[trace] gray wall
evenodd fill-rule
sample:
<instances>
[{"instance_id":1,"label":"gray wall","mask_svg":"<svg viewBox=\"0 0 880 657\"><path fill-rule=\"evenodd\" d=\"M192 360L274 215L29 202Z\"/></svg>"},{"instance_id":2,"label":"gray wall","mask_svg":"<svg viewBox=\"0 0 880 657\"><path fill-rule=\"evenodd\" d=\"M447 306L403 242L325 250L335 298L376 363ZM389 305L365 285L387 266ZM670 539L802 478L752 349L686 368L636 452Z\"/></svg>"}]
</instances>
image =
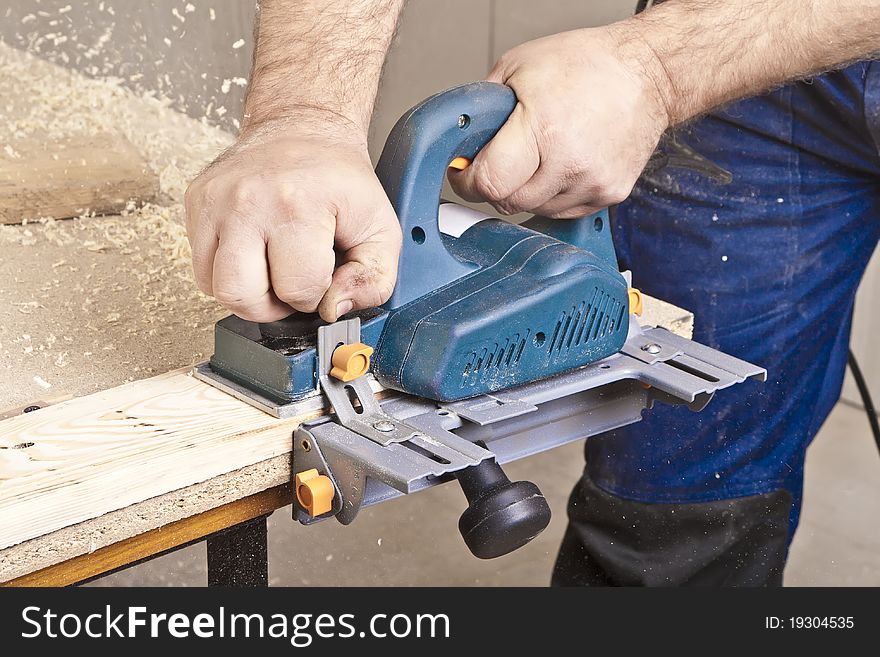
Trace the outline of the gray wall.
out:
<instances>
[{"instance_id":1,"label":"gray wall","mask_svg":"<svg viewBox=\"0 0 880 657\"><path fill-rule=\"evenodd\" d=\"M375 153L400 114L420 100L443 88L484 77L498 56L511 47L527 40L565 30L603 24L628 15L636 3L630 0L556 0L552 2L537 2L529 0L410 0L405 11L394 47L389 57L380 90L379 103L373 123L371 145Z\"/></svg>"}]
</instances>

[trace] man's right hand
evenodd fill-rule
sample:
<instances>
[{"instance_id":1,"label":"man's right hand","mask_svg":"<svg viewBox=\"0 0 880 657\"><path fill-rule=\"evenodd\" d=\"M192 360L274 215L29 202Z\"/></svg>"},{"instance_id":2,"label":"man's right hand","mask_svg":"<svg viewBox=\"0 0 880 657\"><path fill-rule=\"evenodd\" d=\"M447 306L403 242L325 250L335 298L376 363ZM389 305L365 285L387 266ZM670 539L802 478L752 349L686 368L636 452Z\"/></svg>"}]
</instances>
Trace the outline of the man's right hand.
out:
<instances>
[{"instance_id":1,"label":"man's right hand","mask_svg":"<svg viewBox=\"0 0 880 657\"><path fill-rule=\"evenodd\" d=\"M186 194L187 232L192 249L195 278L199 288L244 319L269 323L295 312L317 312L329 322L352 310L378 306L389 298L395 283L401 234L397 217L372 168L366 146L342 126L328 128L326 122L317 122L313 129L287 120L280 123L264 123L247 132L191 184Z\"/></svg>"}]
</instances>

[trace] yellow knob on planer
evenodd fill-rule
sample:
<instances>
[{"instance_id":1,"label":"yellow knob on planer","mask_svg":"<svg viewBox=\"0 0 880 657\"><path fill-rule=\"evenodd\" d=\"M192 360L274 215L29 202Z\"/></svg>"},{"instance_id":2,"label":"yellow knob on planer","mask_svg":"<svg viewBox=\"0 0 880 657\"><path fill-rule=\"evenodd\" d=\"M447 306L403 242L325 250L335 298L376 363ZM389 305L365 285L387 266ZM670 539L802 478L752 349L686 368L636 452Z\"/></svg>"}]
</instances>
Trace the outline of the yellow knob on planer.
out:
<instances>
[{"instance_id":1,"label":"yellow knob on planer","mask_svg":"<svg viewBox=\"0 0 880 657\"><path fill-rule=\"evenodd\" d=\"M295 492L297 500L312 518L319 516L331 511L335 491L331 479L325 475L320 475L316 469L311 469L295 474Z\"/></svg>"},{"instance_id":2,"label":"yellow knob on planer","mask_svg":"<svg viewBox=\"0 0 880 657\"><path fill-rule=\"evenodd\" d=\"M350 344L343 344L336 348L331 359L332 367L329 375L344 382L349 382L363 375L368 371L370 363L370 357L374 351L372 347L359 342Z\"/></svg>"}]
</instances>

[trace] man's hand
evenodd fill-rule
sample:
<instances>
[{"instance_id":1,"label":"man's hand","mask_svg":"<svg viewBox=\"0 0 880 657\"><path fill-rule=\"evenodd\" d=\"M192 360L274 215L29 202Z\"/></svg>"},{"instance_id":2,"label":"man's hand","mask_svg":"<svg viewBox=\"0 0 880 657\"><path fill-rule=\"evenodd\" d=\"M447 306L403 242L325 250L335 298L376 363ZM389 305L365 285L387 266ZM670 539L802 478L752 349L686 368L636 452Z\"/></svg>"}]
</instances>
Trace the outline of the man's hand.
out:
<instances>
[{"instance_id":1,"label":"man's hand","mask_svg":"<svg viewBox=\"0 0 880 657\"><path fill-rule=\"evenodd\" d=\"M665 129L731 101L760 93L777 85L880 53L880 0L668 0L638 15L603 28L577 30L532 41L503 54L487 79L511 85L520 100L512 116L466 171L449 173L455 191L468 200L488 200L502 213L529 211L553 217L576 217L625 199Z\"/></svg>"},{"instance_id":2,"label":"man's hand","mask_svg":"<svg viewBox=\"0 0 880 657\"><path fill-rule=\"evenodd\" d=\"M488 201L503 215L529 211L546 216L568 218L581 216L626 199L669 121L655 65L612 27L571 31L532 41L511 50L500 58L487 79L511 86L519 101L510 119L464 172L450 171L450 181L457 193L469 201Z\"/></svg>"},{"instance_id":3,"label":"man's hand","mask_svg":"<svg viewBox=\"0 0 880 657\"><path fill-rule=\"evenodd\" d=\"M199 287L242 318L263 322L279 320L295 311L317 312L329 322L352 310L380 305L388 299L394 287L401 238L398 220L375 174L367 152L366 138L381 71L404 0L262 0L258 5L258 31L253 68L239 141L192 183L186 195L187 231L192 248L194 273Z\"/></svg>"},{"instance_id":4,"label":"man's hand","mask_svg":"<svg viewBox=\"0 0 880 657\"><path fill-rule=\"evenodd\" d=\"M347 137L342 130L332 132L333 117L327 117L312 131L301 121L292 129L289 122L263 124L243 137L191 185L186 195L187 230L193 253L193 267L198 287L244 319L265 322L281 319L295 311L318 312L329 322L350 311L382 304L394 288L401 237L398 219L373 171L365 145Z\"/></svg>"}]
</instances>

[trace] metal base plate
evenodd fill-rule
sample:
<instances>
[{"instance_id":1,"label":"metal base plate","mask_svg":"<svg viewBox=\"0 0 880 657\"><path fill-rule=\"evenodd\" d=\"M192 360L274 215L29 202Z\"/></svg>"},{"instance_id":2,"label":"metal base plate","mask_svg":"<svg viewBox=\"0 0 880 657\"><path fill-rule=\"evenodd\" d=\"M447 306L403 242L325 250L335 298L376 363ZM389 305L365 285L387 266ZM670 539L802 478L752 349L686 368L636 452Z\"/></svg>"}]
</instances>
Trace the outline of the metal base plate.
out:
<instances>
[{"instance_id":1,"label":"metal base plate","mask_svg":"<svg viewBox=\"0 0 880 657\"><path fill-rule=\"evenodd\" d=\"M268 414L280 419L286 419L315 411L329 408L329 403L322 393L316 389L314 395L293 403L281 404L219 374L211 368L210 363L206 361L194 366L192 373L194 377L225 392L230 395L255 407ZM385 389L369 374L363 377L375 394Z\"/></svg>"},{"instance_id":2,"label":"metal base plate","mask_svg":"<svg viewBox=\"0 0 880 657\"><path fill-rule=\"evenodd\" d=\"M331 474L339 495L338 506L331 511L345 525L353 520L360 508L444 482L456 471L493 455L502 464L639 421L643 411L657 401L702 410L717 390L754 378L765 380L766 370L660 329L633 331L623 352L567 373L500 392L451 403L438 403L399 393L380 402L382 413L420 432L419 438L430 443L411 440L383 445L326 417L302 425L295 434L294 459L296 470L314 468ZM464 455L462 445L481 450L463 459L445 458L451 449ZM306 524L315 520L296 508L297 519ZM489 451L471 444L483 440Z\"/></svg>"}]
</instances>

